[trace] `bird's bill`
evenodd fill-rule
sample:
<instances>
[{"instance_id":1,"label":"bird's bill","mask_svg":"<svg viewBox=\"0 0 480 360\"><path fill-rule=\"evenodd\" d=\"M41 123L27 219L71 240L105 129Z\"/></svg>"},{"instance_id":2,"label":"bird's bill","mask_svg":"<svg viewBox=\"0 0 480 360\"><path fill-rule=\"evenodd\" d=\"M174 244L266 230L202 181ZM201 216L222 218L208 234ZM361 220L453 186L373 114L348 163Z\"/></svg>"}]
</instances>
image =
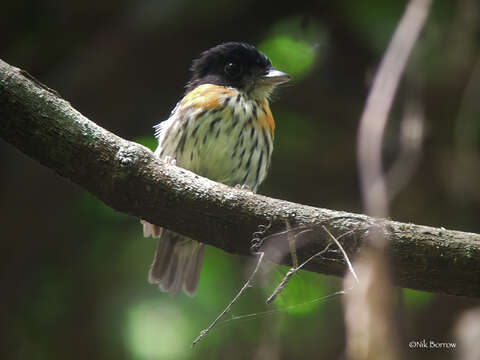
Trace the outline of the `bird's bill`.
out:
<instances>
[{"instance_id":1,"label":"bird's bill","mask_svg":"<svg viewBox=\"0 0 480 360\"><path fill-rule=\"evenodd\" d=\"M291 79L290 75L276 69L272 68L267 74L263 76L260 80L261 83L267 85L276 85L290 81Z\"/></svg>"}]
</instances>

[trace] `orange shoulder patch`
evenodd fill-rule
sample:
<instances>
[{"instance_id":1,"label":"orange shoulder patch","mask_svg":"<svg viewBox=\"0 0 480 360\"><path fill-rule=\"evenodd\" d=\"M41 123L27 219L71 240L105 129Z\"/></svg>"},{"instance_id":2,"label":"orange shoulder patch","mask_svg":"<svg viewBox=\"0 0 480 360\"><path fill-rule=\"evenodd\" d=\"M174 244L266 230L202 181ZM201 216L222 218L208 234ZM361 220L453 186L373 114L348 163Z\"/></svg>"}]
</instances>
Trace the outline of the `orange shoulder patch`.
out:
<instances>
[{"instance_id":1,"label":"orange shoulder patch","mask_svg":"<svg viewBox=\"0 0 480 360\"><path fill-rule=\"evenodd\" d=\"M266 129L271 130L272 136L275 129L275 124L274 119L267 100L263 99L260 103L260 115L258 116L258 120L261 127Z\"/></svg>"},{"instance_id":2,"label":"orange shoulder patch","mask_svg":"<svg viewBox=\"0 0 480 360\"><path fill-rule=\"evenodd\" d=\"M186 95L182 101L182 106L191 106L208 110L214 109L221 106L224 98L229 97L235 96L235 93L230 89L223 86L210 84L204 84L197 87Z\"/></svg>"}]
</instances>

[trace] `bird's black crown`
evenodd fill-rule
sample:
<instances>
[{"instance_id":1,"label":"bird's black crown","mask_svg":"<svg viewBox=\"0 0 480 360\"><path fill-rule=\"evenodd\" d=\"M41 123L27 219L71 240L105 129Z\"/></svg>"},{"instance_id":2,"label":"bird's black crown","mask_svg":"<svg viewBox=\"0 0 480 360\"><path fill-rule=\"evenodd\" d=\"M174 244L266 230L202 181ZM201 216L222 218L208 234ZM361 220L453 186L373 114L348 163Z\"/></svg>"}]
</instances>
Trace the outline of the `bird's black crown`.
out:
<instances>
[{"instance_id":1,"label":"bird's black crown","mask_svg":"<svg viewBox=\"0 0 480 360\"><path fill-rule=\"evenodd\" d=\"M187 92L202 84L211 84L234 87L243 90L247 88L258 79L265 75L272 67L270 60L253 46L249 44L241 42L228 42L212 48L203 52L198 59L194 60L191 69L192 73L192 77L187 86Z\"/></svg>"}]
</instances>

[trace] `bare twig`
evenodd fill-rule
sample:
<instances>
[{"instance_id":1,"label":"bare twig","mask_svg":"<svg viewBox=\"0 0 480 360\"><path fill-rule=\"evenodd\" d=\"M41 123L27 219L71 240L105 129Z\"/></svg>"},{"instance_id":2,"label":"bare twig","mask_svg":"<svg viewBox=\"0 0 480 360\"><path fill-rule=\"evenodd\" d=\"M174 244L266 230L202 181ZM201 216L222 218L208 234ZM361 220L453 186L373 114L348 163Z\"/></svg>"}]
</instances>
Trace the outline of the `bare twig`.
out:
<instances>
[{"instance_id":1,"label":"bare twig","mask_svg":"<svg viewBox=\"0 0 480 360\"><path fill-rule=\"evenodd\" d=\"M409 57L428 16L432 0L410 0L379 67L361 119L358 137L358 164L363 202L367 213L374 216L386 217L394 194L406 183L409 177L400 178L401 182L390 181L392 173L385 175L382 166L382 144L389 114L399 82ZM395 360L401 358L398 347L397 324L394 319L394 291L391 284L391 275L385 250L389 244L386 240L384 223L370 229L365 249L355 263L363 279L360 285L354 271L350 272L358 285L345 298L345 319L347 331L347 359L352 360ZM405 164L411 154L404 151L400 156L394 166L393 171L411 166ZM414 116L402 122L403 127L409 125L412 129L424 120ZM418 155L421 136L417 137L411 149L414 155ZM348 276L345 281L346 287L352 281ZM403 151L408 144L403 143ZM390 185L397 186L389 190ZM401 140L406 140L404 135Z\"/></svg>"},{"instance_id":2,"label":"bare twig","mask_svg":"<svg viewBox=\"0 0 480 360\"><path fill-rule=\"evenodd\" d=\"M250 276L246 282L237 294L233 299L227 306L207 328L201 331L198 337L193 341L192 346L194 346L204 338L223 317L226 314L231 310L232 305L236 303L239 298L247 288L251 286L252 281L259 269L262 262L264 255L263 251L255 254L258 255L258 260L256 265L253 271Z\"/></svg>"},{"instance_id":3,"label":"bare twig","mask_svg":"<svg viewBox=\"0 0 480 360\"><path fill-rule=\"evenodd\" d=\"M386 186L382 168L382 143L389 113L400 79L414 45L425 23L431 4L431 0L413 0L410 1L387 49L374 80L372 88L369 94L365 108L361 118L358 139L358 161L363 199L367 213L374 216L386 217L388 208L387 204L388 199Z\"/></svg>"},{"instance_id":4,"label":"bare twig","mask_svg":"<svg viewBox=\"0 0 480 360\"><path fill-rule=\"evenodd\" d=\"M266 303L267 304L271 304L284 289L293 275L299 269L297 268L290 268L282 280L279 284L275 289L271 295L267 298Z\"/></svg>"},{"instance_id":5,"label":"bare twig","mask_svg":"<svg viewBox=\"0 0 480 360\"><path fill-rule=\"evenodd\" d=\"M346 288L327 295L300 303L284 307L269 310L256 313L250 313L242 315L237 315L223 321L218 324L218 326L224 325L232 321L244 321L251 320L270 315L291 310L300 307L319 302L330 300L337 296L344 295L353 288Z\"/></svg>"},{"instance_id":6,"label":"bare twig","mask_svg":"<svg viewBox=\"0 0 480 360\"><path fill-rule=\"evenodd\" d=\"M285 288L293 275L300 270L307 264L315 258L320 256L324 254L329 250L331 245L335 243L340 250L347 264L350 271L358 283L358 279L353 268L349 259L345 251L339 242L328 230L323 224L322 227L333 241L333 243L329 243L323 250L313 255L306 260L300 265L295 267L290 268L282 280L270 296L266 299L266 304L271 304L280 294ZM339 239L352 233L353 233L353 229L339 236ZM305 232L314 231L313 229L306 229L295 236L297 236Z\"/></svg>"},{"instance_id":7,"label":"bare twig","mask_svg":"<svg viewBox=\"0 0 480 360\"><path fill-rule=\"evenodd\" d=\"M331 244L329 244L325 249L313 255L300 265L297 267L291 267L282 280L270 296L266 299L266 304L270 304L277 298L287 285L293 275L301 269L305 265L311 261L314 257L320 256L328 251Z\"/></svg>"},{"instance_id":8,"label":"bare twig","mask_svg":"<svg viewBox=\"0 0 480 360\"><path fill-rule=\"evenodd\" d=\"M287 237L288 241L289 248L292 261L293 267L297 267L298 265L298 258L296 249L295 238L293 235L290 230L291 230L290 222L289 222L287 218L285 221L286 229L288 233Z\"/></svg>"},{"instance_id":9,"label":"bare twig","mask_svg":"<svg viewBox=\"0 0 480 360\"><path fill-rule=\"evenodd\" d=\"M322 226L322 227L324 230L335 243L342 253L345 260L348 266L349 270L357 283L359 283L359 280L349 259L345 251L338 240L334 237L328 229L323 225Z\"/></svg>"}]
</instances>

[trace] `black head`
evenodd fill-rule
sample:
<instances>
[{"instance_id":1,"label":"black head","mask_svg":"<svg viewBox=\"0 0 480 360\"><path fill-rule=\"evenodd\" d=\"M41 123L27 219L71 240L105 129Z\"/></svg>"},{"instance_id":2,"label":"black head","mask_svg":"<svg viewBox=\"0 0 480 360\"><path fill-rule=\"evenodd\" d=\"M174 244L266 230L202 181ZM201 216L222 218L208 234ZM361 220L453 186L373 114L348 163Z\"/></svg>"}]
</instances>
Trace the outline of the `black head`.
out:
<instances>
[{"instance_id":1,"label":"black head","mask_svg":"<svg viewBox=\"0 0 480 360\"><path fill-rule=\"evenodd\" d=\"M233 87L244 91L249 92L260 86L272 88L279 83L288 81L290 77L286 74L274 69L269 59L261 52L251 45L239 42L228 42L214 47L203 52L198 59L194 60L191 68L192 74L192 78L187 85L187 92L202 84L212 84Z\"/></svg>"}]
</instances>

